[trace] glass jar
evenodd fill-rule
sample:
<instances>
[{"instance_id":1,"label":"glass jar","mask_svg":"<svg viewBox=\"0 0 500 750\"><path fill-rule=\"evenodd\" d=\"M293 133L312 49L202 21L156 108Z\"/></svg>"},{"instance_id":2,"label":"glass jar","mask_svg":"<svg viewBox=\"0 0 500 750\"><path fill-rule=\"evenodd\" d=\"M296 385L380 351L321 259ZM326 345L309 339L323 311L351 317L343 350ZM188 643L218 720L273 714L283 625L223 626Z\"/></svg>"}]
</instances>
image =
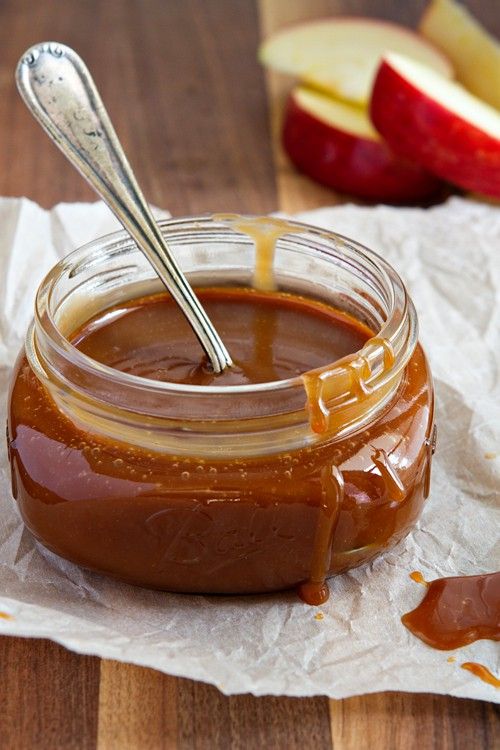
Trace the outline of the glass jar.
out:
<instances>
[{"instance_id":1,"label":"glass jar","mask_svg":"<svg viewBox=\"0 0 500 750\"><path fill-rule=\"evenodd\" d=\"M283 222L274 247L274 278L279 289L326 302L355 316L374 333L361 351L306 376L276 382L228 387L202 387L154 381L115 370L91 359L69 343L69 335L94 316L120 303L160 291L161 283L126 233L113 234L80 248L58 263L41 284L36 298L35 315L12 378L8 430L13 492L26 525L40 542L55 553L85 567L135 584L173 591L216 593L258 593L301 585L305 599L318 602L325 598L324 578L366 562L399 542L415 524L428 493L433 436L433 387L426 358L417 340L417 315L400 278L383 259L350 239L302 224ZM254 238L220 216L161 221L161 229L193 286L252 286L255 266Z\"/></svg>"}]
</instances>

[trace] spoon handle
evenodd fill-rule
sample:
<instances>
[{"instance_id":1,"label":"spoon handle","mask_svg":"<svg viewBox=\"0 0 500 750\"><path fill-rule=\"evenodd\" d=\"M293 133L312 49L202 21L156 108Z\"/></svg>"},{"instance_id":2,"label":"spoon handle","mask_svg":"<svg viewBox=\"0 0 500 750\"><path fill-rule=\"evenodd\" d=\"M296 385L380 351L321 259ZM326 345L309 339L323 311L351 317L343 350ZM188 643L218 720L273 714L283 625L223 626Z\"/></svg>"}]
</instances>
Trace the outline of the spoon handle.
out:
<instances>
[{"instance_id":1,"label":"spoon handle","mask_svg":"<svg viewBox=\"0 0 500 750\"><path fill-rule=\"evenodd\" d=\"M70 47L54 42L44 42L31 47L21 58L16 71L17 85L24 102L51 138L107 204L143 252L183 312L200 342L215 372L220 372L233 363L227 350L169 249L139 187L90 74L83 61Z\"/></svg>"}]
</instances>

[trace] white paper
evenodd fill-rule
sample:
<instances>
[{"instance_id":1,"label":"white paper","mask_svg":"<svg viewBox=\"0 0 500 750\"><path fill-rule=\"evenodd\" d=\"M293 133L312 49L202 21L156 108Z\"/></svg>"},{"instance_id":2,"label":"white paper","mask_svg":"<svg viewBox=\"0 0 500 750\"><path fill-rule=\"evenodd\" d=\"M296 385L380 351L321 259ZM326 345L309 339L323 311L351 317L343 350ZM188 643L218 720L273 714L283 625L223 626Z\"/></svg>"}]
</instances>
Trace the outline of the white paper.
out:
<instances>
[{"instance_id":1,"label":"white paper","mask_svg":"<svg viewBox=\"0 0 500 750\"><path fill-rule=\"evenodd\" d=\"M13 620L0 619L0 633L49 638L75 651L144 665L170 673L213 683L224 692L302 696L322 694L337 698L382 690L423 691L498 701L500 692L459 667L464 661L477 661L500 674L499 644L484 640L454 652L456 663L447 662L450 653L433 650L411 635L400 623L400 616L421 601L425 590L409 578L410 571L420 570L425 578L495 571L499 566L500 418L500 209L454 197L447 204L426 210L344 206L310 212L298 218L349 235L377 250L397 268L409 287L419 315L422 341L430 358L436 386L439 441L434 461L431 495L419 525L402 544L369 565L332 579L330 600L321 609L325 619L315 620L318 610L301 603L293 592L254 597L215 597L176 595L134 588L85 571L59 559L36 544L21 523L11 495L5 444L0 440L0 610L12 614ZM18 352L32 311L35 291L43 275L57 259L76 246L117 227L103 204L60 205L47 212L25 199L0 199L0 422L5 420L5 397L10 368Z\"/></svg>"}]
</instances>

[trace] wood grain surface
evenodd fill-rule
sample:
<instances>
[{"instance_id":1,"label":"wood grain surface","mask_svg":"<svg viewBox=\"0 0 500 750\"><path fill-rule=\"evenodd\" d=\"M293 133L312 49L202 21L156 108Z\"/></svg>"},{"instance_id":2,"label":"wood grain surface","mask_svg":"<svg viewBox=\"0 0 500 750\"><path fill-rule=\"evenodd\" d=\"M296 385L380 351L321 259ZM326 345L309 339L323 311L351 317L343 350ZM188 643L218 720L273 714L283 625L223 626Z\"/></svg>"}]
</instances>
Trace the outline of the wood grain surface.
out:
<instances>
[{"instance_id":1,"label":"wood grain surface","mask_svg":"<svg viewBox=\"0 0 500 750\"><path fill-rule=\"evenodd\" d=\"M177 215L216 210L256 213L282 209L293 211L339 202L343 199L295 174L279 148L281 101L290 82L276 75L265 76L254 59L259 37L293 20L332 14L381 16L414 26L425 4L424 0L99 0L0 0L0 195L26 195L47 207L60 201L93 200L91 192L41 132L22 105L13 85L13 70L19 56L31 43L52 38L74 46L88 62L149 200ZM385 693L339 701L243 696L225 697L214 687L133 666L76 655L48 641L0 638L0 749L5 750L158 750L259 750L266 747L275 750L393 750L490 750L498 745L498 716L493 705L438 696ZM493 32L500 36L500 8L497 0L470 0L466 3Z\"/></svg>"}]
</instances>

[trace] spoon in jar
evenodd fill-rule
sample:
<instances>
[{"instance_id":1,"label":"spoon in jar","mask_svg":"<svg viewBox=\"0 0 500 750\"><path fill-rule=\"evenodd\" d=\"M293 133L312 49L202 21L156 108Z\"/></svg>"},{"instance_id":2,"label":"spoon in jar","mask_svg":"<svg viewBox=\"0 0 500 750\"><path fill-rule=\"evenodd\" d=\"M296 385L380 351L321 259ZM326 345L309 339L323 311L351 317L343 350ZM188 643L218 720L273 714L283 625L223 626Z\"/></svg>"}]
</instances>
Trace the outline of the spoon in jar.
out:
<instances>
[{"instance_id":1,"label":"spoon in jar","mask_svg":"<svg viewBox=\"0 0 500 750\"><path fill-rule=\"evenodd\" d=\"M28 49L19 61L16 71L16 80L19 91L28 108L50 137L100 196L136 242L186 317L208 358L215 373L219 373L233 364L230 355L168 247L139 187L91 76L83 61L70 47L54 42L43 42Z\"/></svg>"}]
</instances>

